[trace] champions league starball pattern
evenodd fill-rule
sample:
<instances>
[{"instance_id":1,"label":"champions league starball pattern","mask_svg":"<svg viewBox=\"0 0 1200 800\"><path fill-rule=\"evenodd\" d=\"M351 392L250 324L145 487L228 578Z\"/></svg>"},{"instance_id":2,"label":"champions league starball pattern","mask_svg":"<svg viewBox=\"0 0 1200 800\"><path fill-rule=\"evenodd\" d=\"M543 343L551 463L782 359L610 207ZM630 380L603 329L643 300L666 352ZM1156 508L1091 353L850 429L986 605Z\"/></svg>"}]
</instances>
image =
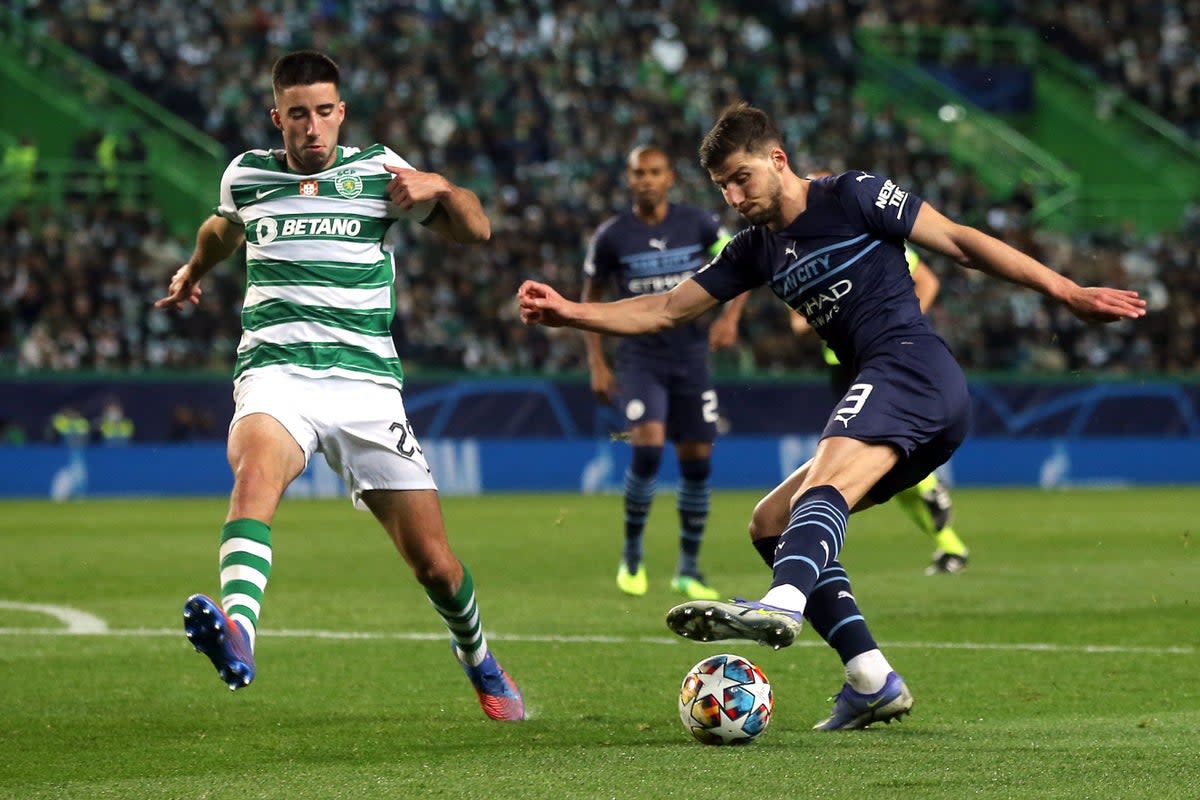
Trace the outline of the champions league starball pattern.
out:
<instances>
[{"instance_id":1,"label":"champions league starball pattern","mask_svg":"<svg viewBox=\"0 0 1200 800\"><path fill-rule=\"evenodd\" d=\"M694 666L685 677L680 690L678 707L681 721L690 734L702 743L713 745L747 744L763 733L771 720L773 709L773 694L768 680L760 668L745 658L732 654L721 654L706 658Z\"/></svg>"}]
</instances>

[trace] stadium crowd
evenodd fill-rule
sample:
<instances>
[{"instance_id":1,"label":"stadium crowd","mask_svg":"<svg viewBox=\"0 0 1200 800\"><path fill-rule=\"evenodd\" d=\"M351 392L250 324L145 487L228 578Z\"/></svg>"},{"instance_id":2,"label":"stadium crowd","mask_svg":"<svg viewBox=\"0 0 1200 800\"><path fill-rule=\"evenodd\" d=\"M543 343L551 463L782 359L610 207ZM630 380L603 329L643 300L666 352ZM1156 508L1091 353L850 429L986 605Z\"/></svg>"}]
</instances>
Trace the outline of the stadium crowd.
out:
<instances>
[{"instance_id":1,"label":"stadium crowd","mask_svg":"<svg viewBox=\"0 0 1200 800\"><path fill-rule=\"evenodd\" d=\"M599 221L628 203L622 161L632 143L656 141L676 154L677 198L718 209L721 197L695 164L695 147L720 108L733 99L749 98L778 120L799 168L862 168L892 176L956 219L985 228L1085 282L1133 286L1151 298L1153 314L1137 325L1087 329L1031 294L996 285L951 265L931 262L944 287L932 315L965 367L975 370L1186 370L1195 368L1200 281L1195 244L1200 224L1148 239L1053 234L1029 226L1027 196L997 197L891 112L871 114L853 99L856 64L852 35L857 13L880 14L879 4L793 3L739 9L738 4L626 1L605 6L556 0L520 2L314 2L195 0L183 16L171 0L64 0L25 12L29 20L220 140L233 153L279 144L265 111L271 104L269 65L283 51L311 45L339 58L348 113L341 140L347 144L386 143L418 167L440 171L479 193L493 220L493 240L484 248L460 251L411 230L398 289L395 336L407 370L557 371L582 369L585 351L578 333L526 328L517 321L512 293L524 277L540 277L577 294L585 241ZM102 198L76 198L60 212L18 206L0 225L0 365L27 369L228 368L236 345L242 274L235 263L213 271L201 307L172 316L150 307L191 245L172 239L154 209L113 207ZM755 370L814 368L820 363L816 342L796 341L778 302L756 295L746 307L736 365ZM1042 25L1051 5L1038 2L1034 18ZM913 20L931 4L912 0Z\"/></svg>"},{"instance_id":2,"label":"stadium crowd","mask_svg":"<svg viewBox=\"0 0 1200 800\"><path fill-rule=\"evenodd\" d=\"M1123 89L1131 98L1183 129L1191 138L1200 138L1200 4L1178 0L1150 3L1131 3L1115 0L1063 3L1052 0L975 0L959 4L933 0L866 0L860 19L868 24L954 28L965 31L995 25L1014 25L1033 29L1045 41L1110 85Z\"/></svg>"},{"instance_id":3,"label":"stadium crowd","mask_svg":"<svg viewBox=\"0 0 1200 800\"><path fill-rule=\"evenodd\" d=\"M1133 4L1110 0L1080 4L1062 4L1043 1L1032 4L1032 20L1038 31L1070 57L1089 66L1102 80L1123 87L1132 98L1179 126L1193 138L1200 137L1200 4L1175 0L1150 4Z\"/></svg>"}]
</instances>

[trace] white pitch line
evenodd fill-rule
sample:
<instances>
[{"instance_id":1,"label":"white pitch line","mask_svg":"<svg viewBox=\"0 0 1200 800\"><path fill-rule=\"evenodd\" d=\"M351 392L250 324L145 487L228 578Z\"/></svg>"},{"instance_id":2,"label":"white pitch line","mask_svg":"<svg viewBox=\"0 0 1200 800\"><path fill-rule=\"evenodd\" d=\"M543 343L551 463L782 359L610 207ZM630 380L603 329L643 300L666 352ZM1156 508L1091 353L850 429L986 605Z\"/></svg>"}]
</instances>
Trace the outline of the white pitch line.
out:
<instances>
[{"instance_id":1,"label":"white pitch line","mask_svg":"<svg viewBox=\"0 0 1200 800\"><path fill-rule=\"evenodd\" d=\"M53 617L68 627L64 631L75 634L100 634L108 631L108 626L104 620L92 614L72 607L44 604L35 604L7 601L0 601L0 609L35 613Z\"/></svg>"},{"instance_id":2,"label":"white pitch line","mask_svg":"<svg viewBox=\"0 0 1200 800\"><path fill-rule=\"evenodd\" d=\"M1030 643L936 642L911 642L893 641L880 643L886 648L979 651L1018 651L1075 654L1194 655L1197 649L1189 646L1132 646L1122 645ZM486 636L493 641L540 643L602 645L645 644L677 646L687 644L686 640L675 637L592 635L539 635L499 634L488 631ZM279 638L331 640L383 641L444 641L447 636L446 632L375 632L300 630L267 630L259 632L260 637L272 639ZM72 630L68 628L0 628L0 636L100 636L133 637L183 637L180 630L167 628L145 629ZM794 647L825 647L825 642L813 640L795 642Z\"/></svg>"}]
</instances>

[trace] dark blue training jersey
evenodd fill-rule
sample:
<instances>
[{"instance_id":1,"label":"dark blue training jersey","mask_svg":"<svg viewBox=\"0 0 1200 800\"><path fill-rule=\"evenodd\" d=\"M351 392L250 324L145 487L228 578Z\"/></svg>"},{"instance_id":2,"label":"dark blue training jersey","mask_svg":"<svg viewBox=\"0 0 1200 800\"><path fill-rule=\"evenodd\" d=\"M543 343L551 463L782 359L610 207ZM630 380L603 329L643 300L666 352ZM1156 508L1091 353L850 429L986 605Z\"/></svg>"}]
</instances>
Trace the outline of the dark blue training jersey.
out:
<instances>
[{"instance_id":1,"label":"dark blue training jersey","mask_svg":"<svg viewBox=\"0 0 1200 800\"><path fill-rule=\"evenodd\" d=\"M690 277L712 259L714 246L725 238L717 213L684 204L670 204L665 219L657 225L650 225L638 219L631 210L622 212L601 224L591 239L584 265L584 274L598 286L615 285L620 298L665 292ZM694 321L672 330L622 339L619 346L622 355L675 360L686 356L707 353L707 325L701 321Z\"/></svg>"},{"instance_id":2,"label":"dark blue training jersey","mask_svg":"<svg viewBox=\"0 0 1200 800\"><path fill-rule=\"evenodd\" d=\"M903 247L923 200L885 178L854 171L811 181L805 210L778 234L759 224L740 231L708 268L695 276L702 287L721 302L765 283L790 307L801 313L842 362L856 370L875 346L898 336L924 334L937 336L922 315Z\"/></svg>"}]
</instances>

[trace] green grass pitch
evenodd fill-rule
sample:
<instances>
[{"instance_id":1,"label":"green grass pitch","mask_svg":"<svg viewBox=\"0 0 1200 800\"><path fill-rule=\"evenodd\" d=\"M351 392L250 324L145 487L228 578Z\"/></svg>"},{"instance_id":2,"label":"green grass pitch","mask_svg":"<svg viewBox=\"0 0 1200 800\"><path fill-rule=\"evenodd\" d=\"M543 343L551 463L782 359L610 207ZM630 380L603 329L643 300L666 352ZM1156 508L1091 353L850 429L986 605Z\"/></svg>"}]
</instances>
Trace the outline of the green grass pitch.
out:
<instances>
[{"instance_id":1,"label":"green grass pitch","mask_svg":"<svg viewBox=\"0 0 1200 800\"><path fill-rule=\"evenodd\" d=\"M839 660L808 630L794 647L776 652L744 643L699 644L676 639L663 625L676 551L674 496L658 495L647 535L650 594L630 599L615 590L622 513L619 496L511 495L443 500L453 545L475 575L486 628L496 653L525 691L530 719L521 725L487 722L450 652L439 620L374 521L342 501L285 500L274 524L274 569L265 602L255 684L232 694L182 636L179 611L188 593L216 591L216 548L223 498L0 503L0 799L182 798L755 798L1200 798L1200 560L1196 541L1200 490L1165 488L1104 491L958 490L956 527L972 548L972 566L960 576L923 576L931 545L891 506L854 517L843 556L875 635L916 696L913 714L898 724L833 735L812 732L842 681ZM692 741L676 719L676 691L685 672L700 658L723 650L743 654L761 665L775 688L775 718L760 740L745 748L707 748ZM717 492L701 565L723 593L759 596L770 580L744 534L755 494Z\"/></svg>"}]
</instances>

